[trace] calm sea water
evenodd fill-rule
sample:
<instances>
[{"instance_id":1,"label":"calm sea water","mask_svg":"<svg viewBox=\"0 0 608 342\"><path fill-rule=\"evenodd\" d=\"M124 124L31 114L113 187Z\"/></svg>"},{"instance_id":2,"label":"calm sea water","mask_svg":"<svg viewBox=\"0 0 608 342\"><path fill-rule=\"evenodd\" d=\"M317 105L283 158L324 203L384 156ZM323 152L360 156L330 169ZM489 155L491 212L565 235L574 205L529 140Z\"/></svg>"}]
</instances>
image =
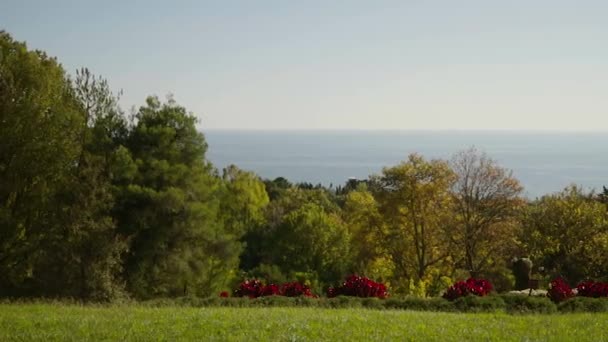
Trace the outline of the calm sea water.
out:
<instances>
[{"instance_id":1,"label":"calm sea water","mask_svg":"<svg viewBox=\"0 0 608 342\"><path fill-rule=\"evenodd\" d=\"M570 184L577 184L587 189L601 189L603 185L608 185L608 133L491 132L389 131L222 131L216 130L204 132L209 145L208 157L219 170L232 163L243 169L254 171L264 178L284 177L294 182L306 182L338 185L345 183L349 177L362 178L379 173L384 166L392 166L406 159L409 154L416 152L430 158L449 158L456 152L473 146L487 153L502 166L510 169L525 187L525 194L531 198L560 190Z\"/></svg>"}]
</instances>

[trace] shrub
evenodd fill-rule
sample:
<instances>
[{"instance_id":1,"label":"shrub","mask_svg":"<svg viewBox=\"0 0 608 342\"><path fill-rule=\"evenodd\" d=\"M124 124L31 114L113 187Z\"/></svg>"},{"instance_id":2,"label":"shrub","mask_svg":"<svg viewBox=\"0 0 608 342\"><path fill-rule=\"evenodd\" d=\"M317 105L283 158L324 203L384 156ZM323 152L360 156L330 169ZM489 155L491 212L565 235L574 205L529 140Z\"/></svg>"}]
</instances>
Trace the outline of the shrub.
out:
<instances>
[{"instance_id":1,"label":"shrub","mask_svg":"<svg viewBox=\"0 0 608 342\"><path fill-rule=\"evenodd\" d=\"M233 293L234 297L244 297L255 298L260 297L263 285L257 278L252 280L246 280L242 282L239 286Z\"/></svg>"},{"instance_id":2,"label":"shrub","mask_svg":"<svg viewBox=\"0 0 608 342\"><path fill-rule=\"evenodd\" d=\"M262 287L261 290L261 295L262 297L267 296L273 296L280 295L280 290L278 286L274 284L269 284L267 285Z\"/></svg>"},{"instance_id":3,"label":"shrub","mask_svg":"<svg viewBox=\"0 0 608 342\"><path fill-rule=\"evenodd\" d=\"M380 298L374 297L366 297L368 298L363 298L361 299L361 303L362 307L370 309L380 309L378 310L384 309L383 301L380 300Z\"/></svg>"},{"instance_id":4,"label":"shrub","mask_svg":"<svg viewBox=\"0 0 608 342\"><path fill-rule=\"evenodd\" d=\"M576 297L568 299L562 302L558 305L558 310L561 312L608 312L608 299L604 298L577 297Z\"/></svg>"},{"instance_id":5,"label":"shrub","mask_svg":"<svg viewBox=\"0 0 608 342\"><path fill-rule=\"evenodd\" d=\"M301 296L310 297L316 297L311 291L310 287L304 285L299 282L289 282L283 284L280 289L280 294L284 296L291 297L297 297Z\"/></svg>"},{"instance_id":6,"label":"shrub","mask_svg":"<svg viewBox=\"0 0 608 342\"><path fill-rule=\"evenodd\" d=\"M577 285L577 296L598 298L603 297L608 297L608 283L597 282L589 281L583 281Z\"/></svg>"},{"instance_id":7,"label":"shrub","mask_svg":"<svg viewBox=\"0 0 608 342\"><path fill-rule=\"evenodd\" d=\"M333 298L329 298L327 301L330 307L337 308L359 308L363 305L362 304L360 299L352 296L348 296L340 295L338 296Z\"/></svg>"},{"instance_id":8,"label":"shrub","mask_svg":"<svg viewBox=\"0 0 608 342\"><path fill-rule=\"evenodd\" d=\"M263 296L275 295L279 293L278 286L273 284L263 285L262 282L256 279L251 280L246 280L239 285L239 288L234 291L234 297L242 297L257 298Z\"/></svg>"},{"instance_id":9,"label":"shrub","mask_svg":"<svg viewBox=\"0 0 608 342\"><path fill-rule=\"evenodd\" d=\"M448 288L446 292L444 293L443 298L452 301L457 299L461 297L465 297L470 294L478 296L486 296L491 292L493 288L490 282L484 279L478 279L470 278L465 281L461 281L456 283Z\"/></svg>"},{"instance_id":10,"label":"shrub","mask_svg":"<svg viewBox=\"0 0 608 342\"><path fill-rule=\"evenodd\" d=\"M250 300L251 306L258 307L287 307L296 306L296 301L292 298L276 295L272 295L270 296L266 296L260 297Z\"/></svg>"},{"instance_id":11,"label":"shrub","mask_svg":"<svg viewBox=\"0 0 608 342\"><path fill-rule=\"evenodd\" d=\"M453 303L442 298L437 297L433 298L405 297L407 298L399 299L393 298L387 299L384 303L385 308L390 309L414 310L421 311L454 311L454 307Z\"/></svg>"},{"instance_id":12,"label":"shrub","mask_svg":"<svg viewBox=\"0 0 608 342\"><path fill-rule=\"evenodd\" d=\"M507 312L512 313L553 313L557 311L556 305L547 297L531 296L519 294L506 294L501 296L506 305Z\"/></svg>"},{"instance_id":13,"label":"shrub","mask_svg":"<svg viewBox=\"0 0 608 342\"><path fill-rule=\"evenodd\" d=\"M558 303L563 301L574 296L573 292L569 285L560 277L559 277L550 282L550 287L548 290L547 295L553 302Z\"/></svg>"},{"instance_id":14,"label":"shrub","mask_svg":"<svg viewBox=\"0 0 608 342\"><path fill-rule=\"evenodd\" d=\"M293 299L296 306L309 307L317 307L320 300L315 296L316 297L299 296L301 297L294 297Z\"/></svg>"},{"instance_id":15,"label":"shrub","mask_svg":"<svg viewBox=\"0 0 608 342\"><path fill-rule=\"evenodd\" d=\"M382 299L386 298L388 295L387 289L385 285L381 283L373 281L368 278L355 275L350 275L341 286L334 288L330 287L327 292L327 296L331 298L338 296L368 297L374 297Z\"/></svg>"},{"instance_id":16,"label":"shrub","mask_svg":"<svg viewBox=\"0 0 608 342\"><path fill-rule=\"evenodd\" d=\"M314 295L309 287L298 282L285 283L279 287L277 284L271 284L265 285L260 281L256 279L251 280L246 280L240 284L238 288L234 292L234 297L245 297L254 298L270 296L277 296L296 297L300 296L315 297Z\"/></svg>"},{"instance_id":17,"label":"shrub","mask_svg":"<svg viewBox=\"0 0 608 342\"><path fill-rule=\"evenodd\" d=\"M492 312L505 309L506 305L504 301L501 297L497 296L488 296L484 297L478 296L464 296L454 300L453 304L458 311L469 312Z\"/></svg>"},{"instance_id":18,"label":"shrub","mask_svg":"<svg viewBox=\"0 0 608 342\"><path fill-rule=\"evenodd\" d=\"M217 306L226 307L251 307L251 300L246 297L231 297L225 298L211 297L213 298L208 298L204 300L202 306L205 307L213 307Z\"/></svg>"}]
</instances>

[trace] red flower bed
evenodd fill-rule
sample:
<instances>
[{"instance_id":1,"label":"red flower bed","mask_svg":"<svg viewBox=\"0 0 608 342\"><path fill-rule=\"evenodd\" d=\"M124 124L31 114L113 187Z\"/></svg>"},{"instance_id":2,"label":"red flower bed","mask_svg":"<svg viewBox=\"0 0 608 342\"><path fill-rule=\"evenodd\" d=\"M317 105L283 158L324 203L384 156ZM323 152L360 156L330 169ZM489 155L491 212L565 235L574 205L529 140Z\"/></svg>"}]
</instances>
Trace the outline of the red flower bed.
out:
<instances>
[{"instance_id":1,"label":"red flower bed","mask_svg":"<svg viewBox=\"0 0 608 342\"><path fill-rule=\"evenodd\" d=\"M279 286L278 286L274 284L269 284L267 285L262 287L261 290L261 296L265 296L280 295L280 293Z\"/></svg>"},{"instance_id":2,"label":"red flower bed","mask_svg":"<svg viewBox=\"0 0 608 342\"><path fill-rule=\"evenodd\" d=\"M341 286L335 288L331 287L328 289L327 294L329 298L335 297L339 295L361 297L375 297L383 299L388 296L387 288L384 284L373 281L368 278L355 275L350 275Z\"/></svg>"},{"instance_id":3,"label":"red flower bed","mask_svg":"<svg viewBox=\"0 0 608 342\"><path fill-rule=\"evenodd\" d=\"M483 296L487 295L491 292L493 288L490 282L484 279L478 279L470 278L465 281L460 281L449 287L445 293L444 292L443 298L452 301L460 297L466 296L472 294L472 295Z\"/></svg>"},{"instance_id":4,"label":"red flower bed","mask_svg":"<svg viewBox=\"0 0 608 342\"><path fill-rule=\"evenodd\" d=\"M269 292L265 290L265 286L257 279L252 280L246 280L240 284L238 288L234 292L234 297L244 297L255 298L263 296L263 293Z\"/></svg>"},{"instance_id":5,"label":"red flower bed","mask_svg":"<svg viewBox=\"0 0 608 342\"><path fill-rule=\"evenodd\" d=\"M298 282L292 282L290 283L285 283L281 286L280 291L281 295L289 297L296 297L301 296L312 297L316 297L311 291L309 287Z\"/></svg>"},{"instance_id":6,"label":"red flower bed","mask_svg":"<svg viewBox=\"0 0 608 342\"><path fill-rule=\"evenodd\" d=\"M608 283L597 282L589 281L583 281L577 285L577 296L590 297L598 298L603 297L608 297Z\"/></svg>"},{"instance_id":7,"label":"red flower bed","mask_svg":"<svg viewBox=\"0 0 608 342\"><path fill-rule=\"evenodd\" d=\"M574 296L573 292L569 285L560 277L551 281L549 291L548 289L547 295L553 302L557 303L565 300Z\"/></svg>"},{"instance_id":8,"label":"red flower bed","mask_svg":"<svg viewBox=\"0 0 608 342\"><path fill-rule=\"evenodd\" d=\"M241 283L238 288L234 292L234 297L243 297L256 298L266 296L271 296L276 295L280 296L295 297L299 296L316 297L311 291L309 287L298 282L286 283L280 286L273 284L264 285L261 281L254 279L252 280L247 280Z\"/></svg>"}]
</instances>

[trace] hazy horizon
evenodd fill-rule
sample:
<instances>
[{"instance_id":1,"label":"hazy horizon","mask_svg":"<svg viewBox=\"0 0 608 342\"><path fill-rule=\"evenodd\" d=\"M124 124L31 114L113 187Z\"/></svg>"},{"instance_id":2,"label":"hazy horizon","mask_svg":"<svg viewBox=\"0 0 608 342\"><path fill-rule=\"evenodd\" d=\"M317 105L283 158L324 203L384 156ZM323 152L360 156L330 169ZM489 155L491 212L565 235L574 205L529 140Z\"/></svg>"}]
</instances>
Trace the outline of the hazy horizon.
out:
<instances>
[{"instance_id":1,"label":"hazy horizon","mask_svg":"<svg viewBox=\"0 0 608 342\"><path fill-rule=\"evenodd\" d=\"M588 190L593 188L600 190L604 186L608 169L608 134L598 133L546 132L539 134L532 132L514 132L410 131L338 131L302 130L298 131L220 130L204 130L208 146L206 157L220 170L232 163L243 169L252 171L264 178L286 177L289 181L340 185L351 177L366 179L369 175L379 173L383 167L396 165L406 159L409 154L418 153L428 158L450 159L455 153L474 147L498 162L500 166L512 170L525 187L525 195L530 198L556 192L571 184L577 184Z\"/></svg>"},{"instance_id":2,"label":"hazy horizon","mask_svg":"<svg viewBox=\"0 0 608 342\"><path fill-rule=\"evenodd\" d=\"M58 58L70 73L83 66L106 78L114 90L124 90L121 105L127 110L143 104L146 96L173 93L177 101L199 117L202 129L277 130L357 130L364 129L467 130L602 131L608 129L608 45L602 43L608 35L608 2L587 0L574 2L541 0L535 1L490 2L479 0L460 2L377 1L295 2L267 1L260 2L232 1L118 2L5 0L0 5L0 26L16 39Z\"/></svg>"},{"instance_id":3,"label":"hazy horizon","mask_svg":"<svg viewBox=\"0 0 608 342\"><path fill-rule=\"evenodd\" d=\"M375 129L361 128L299 128L295 127L281 128L226 128L222 127L210 128L202 127L201 131L241 131L262 132L266 131L273 132L389 132L439 132L462 133L472 132L477 133L539 133L558 134L562 133L567 134L601 134L608 133L608 128L581 130L553 129L532 129L524 128L520 129L482 128L436 128L438 129L430 128L379 128Z\"/></svg>"}]
</instances>

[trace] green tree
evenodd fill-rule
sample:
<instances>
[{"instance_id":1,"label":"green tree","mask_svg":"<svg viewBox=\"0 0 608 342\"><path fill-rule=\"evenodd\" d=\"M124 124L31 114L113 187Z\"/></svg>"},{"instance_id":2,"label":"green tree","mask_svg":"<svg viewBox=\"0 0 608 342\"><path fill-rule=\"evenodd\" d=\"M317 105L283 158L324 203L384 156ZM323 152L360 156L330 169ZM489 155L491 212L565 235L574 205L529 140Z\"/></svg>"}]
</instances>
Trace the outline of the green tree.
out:
<instances>
[{"instance_id":1,"label":"green tree","mask_svg":"<svg viewBox=\"0 0 608 342\"><path fill-rule=\"evenodd\" d=\"M326 283L335 282L343 278L350 265L350 257L349 250L350 236L346 227L338 215L326 212L322 207L313 203L306 203L301 207L285 215L281 224L277 227L273 241L272 256L272 261L282 269L284 273L293 272L304 272L316 275L321 282Z\"/></svg>"},{"instance_id":2,"label":"green tree","mask_svg":"<svg viewBox=\"0 0 608 342\"><path fill-rule=\"evenodd\" d=\"M64 71L56 60L39 51L29 51L24 43L14 41L6 32L0 31L0 218L0 295L17 295L30 289L33 281L32 274L35 260L43 253L43 239L56 214L53 201L71 173L80 151L79 136L82 130L83 117L74 98Z\"/></svg>"},{"instance_id":3,"label":"green tree","mask_svg":"<svg viewBox=\"0 0 608 342\"><path fill-rule=\"evenodd\" d=\"M41 294L66 296L97 300L110 300L123 294L123 283L120 275L121 269L121 256L127 246L124 238L117 233L115 222L111 216L114 200L110 167L111 155L117 152L117 145L121 142L110 130L102 136L99 127L107 126L110 119L125 126L123 115L118 107L117 100L111 92L106 81L95 77L85 68L77 73L74 85L74 95L84 119L81 124L78 140L79 153L53 201L54 213L54 222L48 226L43 238L43 246L33 272Z\"/></svg>"},{"instance_id":4,"label":"green tree","mask_svg":"<svg viewBox=\"0 0 608 342\"><path fill-rule=\"evenodd\" d=\"M390 251L395 267L395 276L404 280L412 279L418 284L425 281L430 268L435 268L439 267L448 260L450 255L449 240L444 233L444 227L449 223L451 208L450 188L455 180L455 175L446 162L438 160L427 161L421 156L412 153L407 161L393 167L383 169L381 176L373 178L373 189L380 206L380 211L385 218L388 229L388 235L386 243Z\"/></svg>"},{"instance_id":5,"label":"green tree","mask_svg":"<svg viewBox=\"0 0 608 342\"><path fill-rule=\"evenodd\" d=\"M147 105L140 108L135 117L136 123L128 139L127 146L137 167L133 180L123 188L116 209L119 226L122 232L131 239L129 252L125 262L125 273L129 290L138 298L147 298L155 296L171 296L193 293L200 295L209 295L221 288L231 279L238 262L238 256L241 250L237 237L225 230L219 215L221 183L219 177L214 175L212 167L205 159L207 145L202 134L195 128L196 118L171 99L163 105L155 96L147 99Z\"/></svg>"},{"instance_id":6,"label":"green tree","mask_svg":"<svg viewBox=\"0 0 608 342\"><path fill-rule=\"evenodd\" d=\"M273 180L268 179L264 180L265 188L270 200L273 201L279 198L285 191L293 186L286 178L278 177Z\"/></svg>"},{"instance_id":7,"label":"green tree","mask_svg":"<svg viewBox=\"0 0 608 342\"><path fill-rule=\"evenodd\" d=\"M255 270L261 267L268 269L276 267L283 273L283 277L291 278L298 273L307 273L309 280L318 281L325 284L336 281L342 277L350 265L350 235L339 214L339 209L335 203L331 201L324 189L303 189L292 187L283 190L281 195L266 207L266 223L248 232L244 238L246 248L241 259L241 266L246 271Z\"/></svg>"},{"instance_id":8,"label":"green tree","mask_svg":"<svg viewBox=\"0 0 608 342\"><path fill-rule=\"evenodd\" d=\"M342 214L351 236L351 246L353 261L353 269L356 273L366 275L375 279L387 280L391 275L392 263L389 251L385 245L388 234L388 230L384 221L384 217L381 215L379 206L372 194L364 184L354 190L350 190L346 195L345 202ZM380 265L385 266L379 269Z\"/></svg>"},{"instance_id":9,"label":"green tree","mask_svg":"<svg viewBox=\"0 0 608 342\"><path fill-rule=\"evenodd\" d=\"M221 215L228 231L240 237L253 228L264 223L265 217L265 209L269 202L269 198L266 192L264 184L254 173L241 170L233 164L223 170L224 195L221 202Z\"/></svg>"},{"instance_id":10,"label":"green tree","mask_svg":"<svg viewBox=\"0 0 608 342\"><path fill-rule=\"evenodd\" d=\"M608 248L608 214L604 205L592 199L575 186L571 186L559 193L545 196L529 206L523 220L523 229L520 239L523 246L529 253L534 263L545 268L549 275L554 276L561 275L574 285L585 278L602 279L608 278L608 257L605 252Z\"/></svg>"}]
</instances>

